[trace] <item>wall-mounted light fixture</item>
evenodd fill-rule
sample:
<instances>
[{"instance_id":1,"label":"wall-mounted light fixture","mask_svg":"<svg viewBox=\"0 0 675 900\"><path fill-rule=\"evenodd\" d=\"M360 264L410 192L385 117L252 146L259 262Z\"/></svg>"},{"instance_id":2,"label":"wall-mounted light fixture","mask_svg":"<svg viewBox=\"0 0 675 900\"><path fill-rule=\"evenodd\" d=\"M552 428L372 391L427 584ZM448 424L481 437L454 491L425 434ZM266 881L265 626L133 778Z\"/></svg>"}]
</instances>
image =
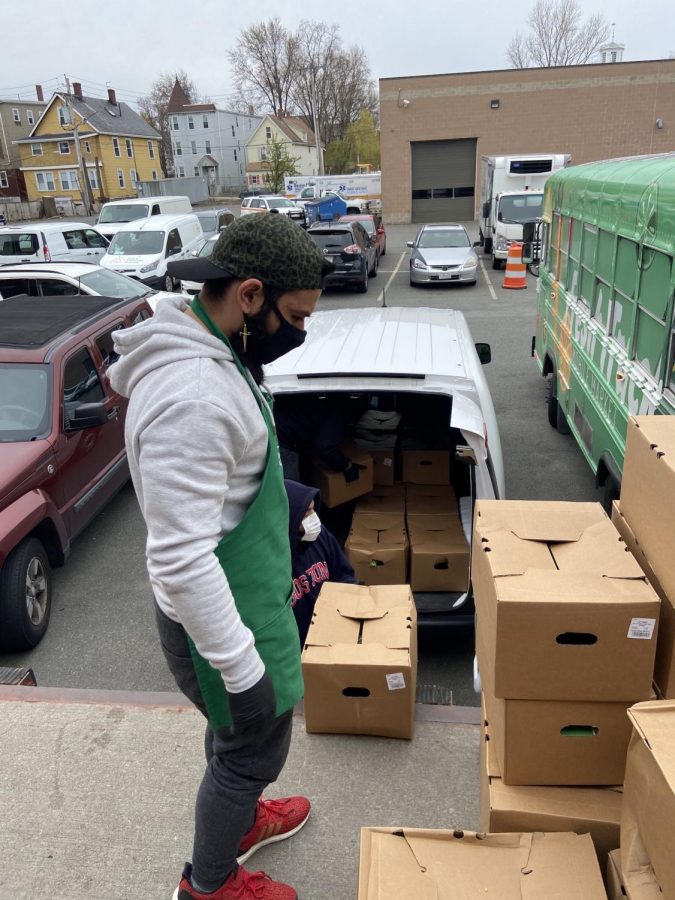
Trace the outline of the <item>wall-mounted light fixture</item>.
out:
<instances>
[{"instance_id":1,"label":"wall-mounted light fixture","mask_svg":"<svg viewBox=\"0 0 675 900\"><path fill-rule=\"evenodd\" d=\"M490 100L490 108L493 109L499 109L500 107L500 100L495 98Z\"/></svg>"},{"instance_id":2,"label":"wall-mounted light fixture","mask_svg":"<svg viewBox=\"0 0 675 900\"><path fill-rule=\"evenodd\" d=\"M657 117L655 124L658 129L663 129L664 125L664 121L663 118L659 117L658 119Z\"/></svg>"},{"instance_id":3,"label":"wall-mounted light fixture","mask_svg":"<svg viewBox=\"0 0 675 900\"><path fill-rule=\"evenodd\" d=\"M407 108L411 105L411 100L406 98L401 98L401 88L398 92L397 103L398 108Z\"/></svg>"}]
</instances>

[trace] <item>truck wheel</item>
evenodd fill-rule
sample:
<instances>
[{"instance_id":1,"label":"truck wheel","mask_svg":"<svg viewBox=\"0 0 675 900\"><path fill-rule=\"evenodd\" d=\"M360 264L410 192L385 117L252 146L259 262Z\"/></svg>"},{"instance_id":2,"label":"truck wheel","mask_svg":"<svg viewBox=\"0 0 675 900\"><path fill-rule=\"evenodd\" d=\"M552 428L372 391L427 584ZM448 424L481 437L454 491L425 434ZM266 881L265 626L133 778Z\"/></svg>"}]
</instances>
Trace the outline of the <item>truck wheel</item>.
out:
<instances>
[{"instance_id":1,"label":"truck wheel","mask_svg":"<svg viewBox=\"0 0 675 900\"><path fill-rule=\"evenodd\" d=\"M502 260L492 255L492 269L495 270L500 270L502 266Z\"/></svg>"},{"instance_id":2,"label":"truck wheel","mask_svg":"<svg viewBox=\"0 0 675 900\"><path fill-rule=\"evenodd\" d=\"M548 376L547 387L547 412L549 425L553 428L557 429L559 411L559 407L557 399L554 393L554 375L552 374Z\"/></svg>"},{"instance_id":3,"label":"truck wheel","mask_svg":"<svg viewBox=\"0 0 675 900\"><path fill-rule=\"evenodd\" d=\"M35 538L26 538L9 554L0 575L0 649L14 652L32 649L41 641L48 627L51 611L52 585L51 569L47 555L41 542Z\"/></svg>"},{"instance_id":4,"label":"truck wheel","mask_svg":"<svg viewBox=\"0 0 675 900\"><path fill-rule=\"evenodd\" d=\"M491 256L492 250L493 242L491 238L485 237L484 242L483 248L485 256Z\"/></svg>"},{"instance_id":5,"label":"truck wheel","mask_svg":"<svg viewBox=\"0 0 675 900\"><path fill-rule=\"evenodd\" d=\"M164 278L164 282L163 287L166 292L173 292L175 288L173 278L167 273Z\"/></svg>"},{"instance_id":6,"label":"truck wheel","mask_svg":"<svg viewBox=\"0 0 675 900\"><path fill-rule=\"evenodd\" d=\"M608 515L611 515L613 501L618 500L620 496L620 485L613 476L608 474L606 477L603 487L603 496L602 505Z\"/></svg>"}]
</instances>

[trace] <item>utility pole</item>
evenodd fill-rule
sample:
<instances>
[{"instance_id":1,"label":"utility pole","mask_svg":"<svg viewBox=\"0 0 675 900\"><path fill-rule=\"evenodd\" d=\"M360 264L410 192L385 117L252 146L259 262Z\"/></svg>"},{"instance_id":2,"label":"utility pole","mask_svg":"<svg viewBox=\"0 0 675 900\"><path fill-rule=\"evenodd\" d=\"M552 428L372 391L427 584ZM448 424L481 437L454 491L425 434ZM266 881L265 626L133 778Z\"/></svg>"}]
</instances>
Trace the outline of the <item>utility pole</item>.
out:
<instances>
[{"instance_id":1,"label":"utility pole","mask_svg":"<svg viewBox=\"0 0 675 900\"><path fill-rule=\"evenodd\" d=\"M324 175L324 166L317 114L316 89L316 74L313 70L312 74L311 87L312 96L311 99L312 105L313 125L315 136L316 147L318 156L319 175Z\"/></svg>"},{"instance_id":2,"label":"utility pole","mask_svg":"<svg viewBox=\"0 0 675 900\"><path fill-rule=\"evenodd\" d=\"M87 216L91 216L91 207L89 199L89 192L90 186L86 169L83 161L75 117L72 103L71 88L69 78L64 74L67 90L67 107L69 111L73 132L79 173L82 180L80 191L82 200Z\"/></svg>"}]
</instances>

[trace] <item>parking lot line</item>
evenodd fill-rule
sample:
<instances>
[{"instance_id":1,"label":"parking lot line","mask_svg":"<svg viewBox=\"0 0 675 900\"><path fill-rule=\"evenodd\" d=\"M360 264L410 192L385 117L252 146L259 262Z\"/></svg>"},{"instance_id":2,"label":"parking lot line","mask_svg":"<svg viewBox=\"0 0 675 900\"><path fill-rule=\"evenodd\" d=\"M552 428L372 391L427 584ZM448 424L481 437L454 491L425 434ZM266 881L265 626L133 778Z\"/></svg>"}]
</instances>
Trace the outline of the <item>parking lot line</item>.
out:
<instances>
[{"instance_id":1,"label":"parking lot line","mask_svg":"<svg viewBox=\"0 0 675 900\"><path fill-rule=\"evenodd\" d=\"M400 268L403 261L407 254L407 251L404 250L401 255L395 267L385 285L383 290L379 294L376 302L379 304L382 300L383 294L385 294L393 280L397 274Z\"/></svg>"},{"instance_id":2,"label":"parking lot line","mask_svg":"<svg viewBox=\"0 0 675 900\"><path fill-rule=\"evenodd\" d=\"M497 297L493 286L489 278L482 258L479 256L479 261L481 270L487 285L491 298L496 301Z\"/></svg>"}]
</instances>

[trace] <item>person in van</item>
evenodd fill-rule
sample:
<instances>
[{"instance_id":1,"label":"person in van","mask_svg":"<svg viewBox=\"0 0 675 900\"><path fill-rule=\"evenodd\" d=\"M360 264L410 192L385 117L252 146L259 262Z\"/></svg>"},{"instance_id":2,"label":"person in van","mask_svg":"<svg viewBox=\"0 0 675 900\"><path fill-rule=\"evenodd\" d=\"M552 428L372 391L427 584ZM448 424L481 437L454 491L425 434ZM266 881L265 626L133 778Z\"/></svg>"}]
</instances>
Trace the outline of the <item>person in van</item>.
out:
<instances>
[{"instance_id":1,"label":"person in van","mask_svg":"<svg viewBox=\"0 0 675 900\"><path fill-rule=\"evenodd\" d=\"M304 645L318 595L322 584L326 581L346 583L357 583L354 570L337 540L319 519L320 495L319 490L286 478L285 485L289 503L289 535L291 550L293 585L293 610L299 631L301 647Z\"/></svg>"},{"instance_id":2,"label":"person in van","mask_svg":"<svg viewBox=\"0 0 675 900\"><path fill-rule=\"evenodd\" d=\"M329 264L306 233L285 217L261 216L238 219L221 234L210 257L192 257L171 263L170 273L177 279L204 283L190 306L183 296L164 300L150 320L115 333L115 350L121 357L110 369L110 381L129 401L126 420L126 443L131 475L147 527L146 555L161 646L176 683L207 719L205 742L207 765L197 796L192 864L187 864L173 900L297 900L296 890L259 872L249 872L240 865L263 845L290 837L307 823L311 803L301 795L277 800L262 799L262 791L281 774L289 750L294 706L303 695L298 632L291 606L292 590L287 501L270 403L246 367L247 360L259 367L303 344L305 319L315 310Z\"/></svg>"}]
</instances>

